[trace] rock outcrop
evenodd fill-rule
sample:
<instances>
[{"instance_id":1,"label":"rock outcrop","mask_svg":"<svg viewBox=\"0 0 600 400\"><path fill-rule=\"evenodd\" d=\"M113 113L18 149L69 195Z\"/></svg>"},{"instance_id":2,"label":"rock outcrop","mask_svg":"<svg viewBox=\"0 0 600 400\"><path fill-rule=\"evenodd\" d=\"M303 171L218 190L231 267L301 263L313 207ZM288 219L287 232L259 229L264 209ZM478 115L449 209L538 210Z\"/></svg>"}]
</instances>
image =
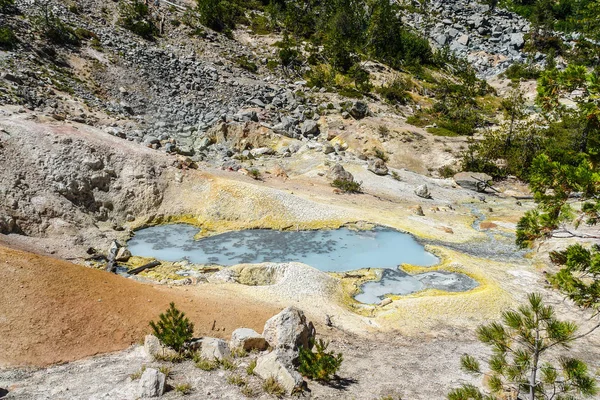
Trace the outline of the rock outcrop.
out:
<instances>
[{"instance_id":1,"label":"rock outcrop","mask_svg":"<svg viewBox=\"0 0 600 400\"><path fill-rule=\"evenodd\" d=\"M271 377L275 378L277 381L288 394L294 393L304 386L304 382L302 377L294 368L291 360L288 354L280 350L276 350L258 358L254 373L262 379L267 379Z\"/></svg>"},{"instance_id":2,"label":"rock outcrop","mask_svg":"<svg viewBox=\"0 0 600 400\"><path fill-rule=\"evenodd\" d=\"M253 330L248 328L239 328L234 331L231 336L230 343L230 348L233 350L242 349L240 350L250 351L255 350L262 351L267 350L268 344L264 337Z\"/></svg>"},{"instance_id":3,"label":"rock outcrop","mask_svg":"<svg viewBox=\"0 0 600 400\"><path fill-rule=\"evenodd\" d=\"M155 369L151 368L144 369L144 371L140 379L139 384L139 389L138 394L140 398L152 398L159 397L163 395L165 391L166 376L161 372Z\"/></svg>"},{"instance_id":4,"label":"rock outcrop","mask_svg":"<svg viewBox=\"0 0 600 400\"><path fill-rule=\"evenodd\" d=\"M315 334L315 330L312 322L307 322L305 315L302 311L294 307L288 307L278 314L268 320L265 324L263 336L272 348L276 349L296 351L301 346L308 348L310 340L314 338Z\"/></svg>"}]
</instances>

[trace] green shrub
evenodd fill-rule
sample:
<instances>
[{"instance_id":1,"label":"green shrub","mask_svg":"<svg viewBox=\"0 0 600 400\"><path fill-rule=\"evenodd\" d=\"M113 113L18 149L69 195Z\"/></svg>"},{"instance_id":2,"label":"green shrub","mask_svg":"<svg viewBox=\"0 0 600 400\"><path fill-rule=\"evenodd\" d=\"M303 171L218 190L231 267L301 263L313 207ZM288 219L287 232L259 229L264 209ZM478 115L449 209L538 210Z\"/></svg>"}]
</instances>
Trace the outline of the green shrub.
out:
<instances>
[{"instance_id":1,"label":"green shrub","mask_svg":"<svg viewBox=\"0 0 600 400\"><path fill-rule=\"evenodd\" d=\"M261 178L261 173L258 169L254 168L253 168L248 171L250 177L251 177L256 180L260 180Z\"/></svg>"},{"instance_id":2,"label":"green shrub","mask_svg":"<svg viewBox=\"0 0 600 400\"><path fill-rule=\"evenodd\" d=\"M119 24L137 35L149 40L153 40L158 33L158 30L152 20L148 6L143 2L139 0L132 0L131 2L123 0L119 4Z\"/></svg>"},{"instance_id":3,"label":"green shrub","mask_svg":"<svg viewBox=\"0 0 600 400\"><path fill-rule=\"evenodd\" d=\"M11 49L15 47L18 42L16 36L12 30L8 27L1 27L0 30L0 48L5 49Z\"/></svg>"},{"instance_id":4,"label":"green shrub","mask_svg":"<svg viewBox=\"0 0 600 400\"><path fill-rule=\"evenodd\" d=\"M396 77L390 84L386 85L382 85L377 91L385 100L392 104L405 104L411 99L407 91L412 88L412 83L409 78Z\"/></svg>"},{"instance_id":5,"label":"green shrub","mask_svg":"<svg viewBox=\"0 0 600 400\"><path fill-rule=\"evenodd\" d=\"M362 193L361 183L360 183L353 181L347 180L335 179L332 183L331 185L336 188L346 193Z\"/></svg>"},{"instance_id":6,"label":"green shrub","mask_svg":"<svg viewBox=\"0 0 600 400\"><path fill-rule=\"evenodd\" d=\"M503 74L505 77L515 81L522 79L529 80L538 79L540 76L540 70L531 64L520 63L518 62L511 65L507 69Z\"/></svg>"},{"instance_id":7,"label":"green shrub","mask_svg":"<svg viewBox=\"0 0 600 400\"><path fill-rule=\"evenodd\" d=\"M373 86L370 81L370 75L368 71L361 67L357 64L350 68L348 75L350 77L354 80L354 85L358 91L364 93L368 93L372 90Z\"/></svg>"},{"instance_id":8,"label":"green shrub","mask_svg":"<svg viewBox=\"0 0 600 400\"><path fill-rule=\"evenodd\" d=\"M274 377L269 377L264 381L263 386L263 390L268 394L270 394L277 397L281 397L285 395L286 393L285 389L282 387Z\"/></svg>"},{"instance_id":9,"label":"green shrub","mask_svg":"<svg viewBox=\"0 0 600 400\"><path fill-rule=\"evenodd\" d=\"M14 0L0 0L0 11L3 11L14 5Z\"/></svg>"},{"instance_id":10,"label":"green shrub","mask_svg":"<svg viewBox=\"0 0 600 400\"><path fill-rule=\"evenodd\" d=\"M247 56L242 56L238 58L237 58L236 62L240 68L244 69L250 72L254 73L258 72L258 67L256 64L249 60Z\"/></svg>"},{"instance_id":11,"label":"green shrub","mask_svg":"<svg viewBox=\"0 0 600 400\"><path fill-rule=\"evenodd\" d=\"M64 44L79 45L80 41L74 29L66 24L57 16L52 12L50 3L36 3L37 13L32 19L33 23L45 38L55 44L63 45Z\"/></svg>"},{"instance_id":12,"label":"green shrub","mask_svg":"<svg viewBox=\"0 0 600 400\"><path fill-rule=\"evenodd\" d=\"M75 35L81 40L90 40L96 38L97 40L97 36L95 33L84 28L76 28L75 31Z\"/></svg>"},{"instance_id":13,"label":"green shrub","mask_svg":"<svg viewBox=\"0 0 600 400\"><path fill-rule=\"evenodd\" d=\"M454 176L456 172L454 170L452 167L445 165L447 166L440 167L438 170L438 172L442 178L449 178Z\"/></svg>"},{"instance_id":14,"label":"green shrub","mask_svg":"<svg viewBox=\"0 0 600 400\"><path fill-rule=\"evenodd\" d=\"M232 371L237 369L237 364L231 360L227 358L226 358L219 361L218 362L221 368L225 370Z\"/></svg>"},{"instance_id":15,"label":"green shrub","mask_svg":"<svg viewBox=\"0 0 600 400\"><path fill-rule=\"evenodd\" d=\"M197 356L195 357L194 358L195 366L200 369L204 371L211 371L215 370L219 368L219 362L215 360L208 360L208 359Z\"/></svg>"},{"instance_id":16,"label":"green shrub","mask_svg":"<svg viewBox=\"0 0 600 400\"><path fill-rule=\"evenodd\" d=\"M175 392L182 395L187 395L191 393L192 391L192 389L191 384L187 383L178 383L180 384L176 384L174 388Z\"/></svg>"},{"instance_id":17,"label":"green shrub","mask_svg":"<svg viewBox=\"0 0 600 400\"><path fill-rule=\"evenodd\" d=\"M216 31L230 34L237 24L244 19L244 8L234 0L196 0L197 5L197 9L200 15L200 22L204 25Z\"/></svg>"},{"instance_id":18,"label":"green shrub","mask_svg":"<svg viewBox=\"0 0 600 400\"><path fill-rule=\"evenodd\" d=\"M343 360L343 357L341 353L335 354L332 352L327 352L328 343L320 339L316 342L312 339L309 347L313 347L317 350L314 352L310 349L300 348L299 353L299 364L298 371L304 376L308 377L309 379L321 381L330 381L339 369Z\"/></svg>"},{"instance_id":19,"label":"green shrub","mask_svg":"<svg viewBox=\"0 0 600 400\"><path fill-rule=\"evenodd\" d=\"M386 162L390 159L389 158L385 153L383 150L374 147L373 150L374 156L380 159L385 162Z\"/></svg>"},{"instance_id":20,"label":"green shrub","mask_svg":"<svg viewBox=\"0 0 600 400\"><path fill-rule=\"evenodd\" d=\"M231 376L228 376L227 381L230 385L239 386L237 387L242 387L247 385L247 380L242 377L239 375L230 375Z\"/></svg>"},{"instance_id":21,"label":"green shrub","mask_svg":"<svg viewBox=\"0 0 600 400\"><path fill-rule=\"evenodd\" d=\"M257 362L254 358L249 364L246 369L247 374L250 375L254 375L254 370L257 364Z\"/></svg>"},{"instance_id":22,"label":"green shrub","mask_svg":"<svg viewBox=\"0 0 600 400\"><path fill-rule=\"evenodd\" d=\"M151 321L150 324L154 334L164 345L169 347L180 353L183 351L184 344L193 337L193 325L185 315L184 313L178 310L173 302L171 302L169 308L164 314L160 314L158 322Z\"/></svg>"},{"instance_id":23,"label":"green shrub","mask_svg":"<svg viewBox=\"0 0 600 400\"><path fill-rule=\"evenodd\" d=\"M132 380L136 380L140 379L147 367L144 365L137 371L129 375L130 379Z\"/></svg>"}]
</instances>

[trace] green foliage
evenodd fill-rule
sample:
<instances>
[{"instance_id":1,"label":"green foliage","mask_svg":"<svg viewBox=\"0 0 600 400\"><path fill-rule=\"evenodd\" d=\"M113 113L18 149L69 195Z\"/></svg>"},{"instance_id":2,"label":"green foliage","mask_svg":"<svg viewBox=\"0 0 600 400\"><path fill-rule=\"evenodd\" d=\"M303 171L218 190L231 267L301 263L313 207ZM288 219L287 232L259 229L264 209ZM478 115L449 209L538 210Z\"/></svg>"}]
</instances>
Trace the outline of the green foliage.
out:
<instances>
[{"instance_id":1,"label":"green foliage","mask_svg":"<svg viewBox=\"0 0 600 400\"><path fill-rule=\"evenodd\" d=\"M296 72L302 65L302 61L301 54L297 47L296 42L292 40L287 32L284 32L283 39L279 44L280 49L278 53L279 59L282 67L285 73L288 74L292 72Z\"/></svg>"},{"instance_id":2,"label":"green foliage","mask_svg":"<svg viewBox=\"0 0 600 400\"><path fill-rule=\"evenodd\" d=\"M0 0L0 11L4 11L13 6L14 4L14 0Z\"/></svg>"},{"instance_id":3,"label":"green foliage","mask_svg":"<svg viewBox=\"0 0 600 400\"><path fill-rule=\"evenodd\" d=\"M1 27L0 30L0 48L3 49L12 49L17 46L16 45L18 42L16 35L14 33L11 28L7 26L8 27Z\"/></svg>"},{"instance_id":4,"label":"green foliage","mask_svg":"<svg viewBox=\"0 0 600 400\"><path fill-rule=\"evenodd\" d=\"M386 162L390 159L389 158L385 153L383 150L374 147L373 150L374 156L380 159L385 162Z\"/></svg>"},{"instance_id":5,"label":"green foliage","mask_svg":"<svg viewBox=\"0 0 600 400\"><path fill-rule=\"evenodd\" d=\"M256 180L260 180L261 178L261 173L258 169L254 168L250 168L252 169L248 170L249 176Z\"/></svg>"},{"instance_id":6,"label":"green foliage","mask_svg":"<svg viewBox=\"0 0 600 400\"><path fill-rule=\"evenodd\" d=\"M438 170L439 175L444 179L453 177L456 173L456 171L451 167L447 165L446 166L440 167Z\"/></svg>"},{"instance_id":7,"label":"green foliage","mask_svg":"<svg viewBox=\"0 0 600 400\"><path fill-rule=\"evenodd\" d=\"M361 183L349 180L335 179L332 183L331 185L345 193L362 193L362 187Z\"/></svg>"},{"instance_id":8,"label":"green foliage","mask_svg":"<svg viewBox=\"0 0 600 400\"><path fill-rule=\"evenodd\" d=\"M299 362L298 371L304 376L308 377L309 379L327 382L331 380L340 367L343 360L343 357L341 353L328 352L327 348L329 344L321 339L315 342L312 338L309 349L300 348L299 353ZM315 351L310 350L314 347Z\"/></svg>"},{"instance_id":9,"label":"green foliage","mask_svg":"<svg viewBox=\"0 0 600 400\"><path fill-rule=\"evenodd\" d=\"M596 245L591 248L586 248L579 244L570 246L564 251L552 253L551 258L553 262L561 267L560 271L554 275L550 275L550 282L579 306L583 308L595 310L597 313L600 309L600 248Z\"/></svg>"},{"instance_id":10,"label":"green foliage","mask_svg":"<svg viewBox=\"0 0 600 400\"><path fill-rule=\"evenodd\" d=\"M540 71L537 67L530 63L524 63L516 62L508 67L506 71L502 74L506 77L514 81L518 81L522 79L527 80L538 79L540 76Z\"/></svg>"},{"instance_id":11,"label":"green foliage","mask_svg":"<svg viewBox=\"0 0 600 400\"><path fill-rule=\"evenodd\" d=\"M413 85L410 79L408 78L397 76L392 82L386 85L383 85L376 90L385 100L391 104L407 104L411 98L407 91L412 89Z\"/></svg>"},{"instance_id":12,"label":"green foliage","mask_svg":"<svg viewBox=\"0 0 600 400\"><path fill-rule=\"evenodd\" d=\"M200 22L204 25L216 31L230 34L233 29L235 29L237 23L244 21L245 11L243 4L243 2L235 0L196 0L197 5L197 9L200 15Z\"/></svg>"},{"instance_id":13,"label":"green foliage","mask_svg":"<svg viewBox=\"0 0 600 400\"><path fill-rule=\"evenodd\" d=\"M277 397L281 397L285 395L286 393L285 389L282 387L274 377L268 377L263 383L263 389L266 393Z\"/></svg>"},{"instance_id":14,"label":"green foliage","mask_svg":"<svg viewBox=\"0 0 600 400\"><path fill-rule=\"evenodd\" d=\"M196 355L193 359L196 367L204 371L211 371L215 370L219 368L219 362L216 360L209 360Z\"/></svg>"},{"instance_id":15,"label":"green foliage","mask_svg":"<svg viewBox=\"0 0 600 400\"><path fill-rule=\"evenodd\" d=\"M175 392L182 395L187 395L191 393L192 393L192 388L191 384L187 383L179 383L174 386L174 388Z\"/></svg>"},{"instance_id":16,"label":"green foliage","mask_svg":"<svg viewBox=\"0 0 600 400\"><path fill-rule=\"evenodd\" d=\"M257 364L257 362L254 358L249 364L246 369L247 374L250 375L254 375L254 370Z\"/></svg>"},{"instance_id":17,"label":"green foliage","mask_svg":"<svg viewBox=\"0 0 600 400\"><path fill-rule=\"evenodd\" d=\"M240 387L246 386L248 382L247 381L246 379L239 375L232 375L228 376L227 381L230 385L232 385Z\"/></svg>"},{"instance_id":18,"label":"green foliage","mask_svg":"<svg viewBox=\"0 0 600 400\"><path fill-rule=\"evenodd\" d=\"M169 308L165 313L161 313L157 322L151 321L150 324L154 334L164 345L169 347L180 353L183 351L185 343L193 337L193 325L185 315L184 313L178 310L173 302L171 302Z\"/></svg>"},{"instance_id":19,"label":"green foliage","mask_svg":"<svg viewBox=\"0 0 600 400\"><path fill-rule=\"evenodd\" d=\"M493 354L487 361L489 371L485 373L488 379L489 393L484 393L478 388L472 385L464 385L448 393L448 399L455 400L482 399L496 400L502 398L505 393L520 393L523 399L533 400L554 397L565 399L574 399L591 396L598 392L595 379L588 371L586 364L579 360L565 356L553 357L548 354L550 349L555 348L566 350L576 338L577 327L574 323L557 320L553 307L544 304L540 294L529 294L527 303L514 310L503 312L502 321L478 327L477 332L479 340L491 348ZM468 354L461 357L461 368L466 372L479 376L484 373L478 360Z\"/></svg>"},{"instance_id":20,"label":"green foliage","mask_svg":"<svg viewBox=\"0 0 600 400\"><path fill-rule=\"evenodd\" d=\"M540 154L533 162L530 174L530 187L534 195L538 208L525 214L517 226L517 244L522 247L531 246L534 240L555 235L557 229L561 227L563 236L581 236L575 231L570 231L567 224L575 221L575 229L581 221L592 225L597 222L599 214L600 200L597 195L600 188L600 175L585 155L581 155L579 163L567 164L557 161L552 161L546 154ZM582 208L576 209L569 200L574 193L581 193Z\"/></svg>"},{"instance_id":21,"label":"green foliage","mask_svg":"<svg viewBox=\"0 0 600 400\"><path fill-rule=\"evenodd\" d=\"M237 57L236 63L237 63L239 67L248 71L254 73L258 72L258 66L253 62L249 60L247 56L242 56L238 58Z\"/></svg>"},{"instance_id":22,"label":"green foliage","mask_svg":"<svg viewBox=\"0 0 600 400\"><path fill-rule=\"evenodd\" d=\"M80 41L73 28L64 23L61 19L52 12L51 5L48 1L35 2L36 10L36 14L32 19L32 21L37 28L46 39L55 44L62 45L79 45Z\"/></svg>"},{"instance_id":23,"label":"green foliage","mask_svg":"<svg viewBox=\"0 0 600 400\"><path fill-rule=\"evenodd\" d=\"M148 7L142 0L131 0L133 1L122 0L119 4L119 24L137 35L149 40L153 40L158 33L158 31L152 18Z\"/></svg>"},{"instance_id":24,"label":"green foliage","mask_svg":"<svg viewBox=\"0 0 600 400\"><path fill-rule=\"evenodd\" d=\"M130 379L132 380L136 380L140 379L143 373L146 369L147 368L144 364L139 370L129 375Z\"/></svg>"}]
</instances>

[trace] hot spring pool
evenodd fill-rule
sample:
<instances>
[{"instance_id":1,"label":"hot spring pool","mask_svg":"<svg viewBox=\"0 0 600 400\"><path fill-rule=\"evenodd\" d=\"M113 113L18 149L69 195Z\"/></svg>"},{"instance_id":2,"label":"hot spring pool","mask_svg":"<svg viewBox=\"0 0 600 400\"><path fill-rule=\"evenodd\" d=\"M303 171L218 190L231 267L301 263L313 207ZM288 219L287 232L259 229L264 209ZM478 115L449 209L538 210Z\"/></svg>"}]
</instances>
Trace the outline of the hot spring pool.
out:
<instances>
[{"instance_id":1,"label":"hot spring pool","mask_svg":"<svg viewBox=\"0 0 600 400\"><path fill-rule=\"evenodd\" d=\"M432 287L440 288L451 287L448 283L450 279L462 282L469 278L461 274L447 273L429 273L413 276L397 270L398 265L405 263L421 266L431 266L438 263L438 258L424 249L411 235L387 228L379 227L369 231L357 231L348 229L304 231L283 231L260 229L228 232L194 241L194 236L199 232L199 228L185 224L170 224L142 229L136 232L134 237L128 242L128 247L133 256L152 257L167 261L187 260L196 264L214 264L228 266L244 263L283 262L301 262L325 272L341 272L367 268L381 268L388 269L380 282L369 282L363 285L363 292L357 296L357 300L368 303L375 302L387 293L406 294Z\"/></svg>"}]
</instances>

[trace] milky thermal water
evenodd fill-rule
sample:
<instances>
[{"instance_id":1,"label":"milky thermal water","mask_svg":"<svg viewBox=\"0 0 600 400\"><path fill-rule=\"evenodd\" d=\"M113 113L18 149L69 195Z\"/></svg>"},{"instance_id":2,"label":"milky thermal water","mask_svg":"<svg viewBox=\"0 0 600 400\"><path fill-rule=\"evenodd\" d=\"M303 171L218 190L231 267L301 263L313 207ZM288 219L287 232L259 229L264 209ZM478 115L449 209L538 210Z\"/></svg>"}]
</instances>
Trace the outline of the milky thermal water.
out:
<instances>
[{"instance_id":1,"label":"milky thermal water","mask_svg":"<svg viewBox=\"0 0 600 400\"><path fill-rule=\"evenodd\" d=\"M134 256L151 257L167 261L187 260L195 264L214 264L228 266L244 263L283 262L301 262L325 272L341 272L367 268L381 268L388 269L380 282L369 282L362 286L364 293L357 296L358 301L375 302L387 293L407 294L430 287L453 291L457 288L471 289L473 285L459 285L454 287L451 282L474 282L464 275L451 273L427 273L414 277L396 269L402 263L423 266L432 266L440 261L410 235L388 228L378 227L369 231L357 231L348 229L304 231L282 231L262 229L229 232L197 240L193 239L200 229L184 224L170 224L138 230L127 246Z\"/></svg>"}]
</instances>

